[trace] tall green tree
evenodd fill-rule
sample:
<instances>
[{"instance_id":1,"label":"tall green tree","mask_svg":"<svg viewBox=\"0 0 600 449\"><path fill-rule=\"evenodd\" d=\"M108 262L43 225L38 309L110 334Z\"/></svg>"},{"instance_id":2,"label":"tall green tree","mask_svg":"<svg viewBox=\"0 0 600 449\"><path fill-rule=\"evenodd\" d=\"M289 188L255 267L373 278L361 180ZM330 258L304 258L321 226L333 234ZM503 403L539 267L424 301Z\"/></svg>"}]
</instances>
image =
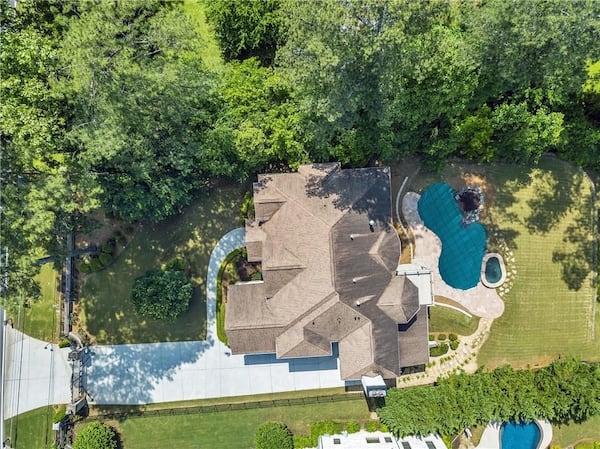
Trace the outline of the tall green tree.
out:
<instances>
[{"instance_id":1,"label":"tall green tree","mask_svg":"<svg viewBox=\"0 0 600 449\"><path fill-rule=\"evenodd\" d=\"M238 179L247 179L258 171L266 169L269 164L274 164L297 168L298 165L310 161L304 146L303 118L293 95L293 89L286 80L270 68L261 67L256 59L252 58L241 62L233 62L228 65L219 88L222 104L214 127L210 132L210 141L215 150L215 154L220 153L226 160L222 166L231 167L231 172L227 174Z\"/></svg>"},{"instance_id":2,"label":"tall green tree","mask_svg":"<svg viewBox=\"0 0 600 449\"><path fill-rule=\"evenodd\" d=\"M80 149L77 155L78 161L87 172L95 174L98 183L103 189L102 204L127 220L142 219L159 220L177 211L189 201L194 191L206 184L208 176L222 170L204 151L204 134L211 126L214 112L212 99L213 77L205 68L199 55L199 37L186 15L175 5L143 1L85 3L79 16L72 18L61 46L61 58L64 65L63 76L56 85L70 103L74 114L69 136Z\"/></svg>"},{"instance_id":3,"label":"tall green tree","mask_svg":"<svg viewBox=\"0 0 600 449\"><path fill-rule=\"evenodd\" d=\"M280 0L212 0L206 3L208 19L213 25L223 53L227 60L242 60L252 57L256 57L266 66L271 65L274 59L277 48L284 42L284 30Z\"/></svg>"}]
</instances>

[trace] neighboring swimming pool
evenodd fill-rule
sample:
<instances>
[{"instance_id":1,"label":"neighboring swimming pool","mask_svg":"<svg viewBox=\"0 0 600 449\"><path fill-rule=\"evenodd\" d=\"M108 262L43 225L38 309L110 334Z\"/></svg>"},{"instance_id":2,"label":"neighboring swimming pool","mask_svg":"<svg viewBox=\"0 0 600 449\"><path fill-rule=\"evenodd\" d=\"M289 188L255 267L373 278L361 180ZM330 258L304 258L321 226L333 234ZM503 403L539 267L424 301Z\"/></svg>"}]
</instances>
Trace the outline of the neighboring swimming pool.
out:
<instances>
[{"instance_id":1,"label":"neighboring swimming pool","mask_svg":"<svg viewBox=\"0 0 600 449\"><path fill-rule=\"evenodd\" d=\"M445 282L452 287L465 290L477 286L481 276L482 261L485 251L487 237L484 227L478 223L464 224L462 213L454 197L454 191L448 184L438 183L430 186L423 192L418 203L418 212L425 225L439 237L442 243L442 250L439 261L439 268L440 274Z\"/></svg>"},{"instance_id":2,"label":"neighboring swimming pool","mask_svg":"<svg viewBox=\"0 0 600 449\"><path fill-rule=\"evenodd\" d=\"M539 427L535 422L523 423L508 422L508 423L503 424L501 432L501 449L537 449L541 439L541 432Z\"/></svg>"}]
</instances>

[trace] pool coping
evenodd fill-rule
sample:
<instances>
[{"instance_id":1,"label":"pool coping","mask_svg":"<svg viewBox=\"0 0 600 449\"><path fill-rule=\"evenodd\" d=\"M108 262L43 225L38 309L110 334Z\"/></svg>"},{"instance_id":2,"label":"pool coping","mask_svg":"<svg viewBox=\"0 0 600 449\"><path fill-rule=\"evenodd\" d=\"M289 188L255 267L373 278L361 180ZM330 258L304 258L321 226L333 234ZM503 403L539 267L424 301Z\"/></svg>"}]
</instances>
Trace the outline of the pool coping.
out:
<instances>
[{"instance_id":1,"label":"pool coping","mask_svg":"<svg viewBox=\"0 0 600 449\"><path fill-rule=\"evenodd\" d=\"M486 426L479 443L476 449L501 449L501 428L503 423L497 421L493 421ZM545 420L534 420L540 431L540 440L537 446L537 449L544 449L550 446L553 434L551 424Z\"/></svg>"},{"instance_id":2,"label":"pool coping","mask_svg":"<svg viewBox=\"0 0 600 449\"><path fill-rule=\"evenodd\" d=\"M498 253L494 252L495 253L486 253L482 259L481 274L481 282L485 287L494 289L499 287L506 281L507 277L507 273L505 264L502 255ZM494 258L494 257L498 259L501 271L501 275L500 279L496 282L492 283L488 282L486 276L486 271L485 267L489 259Z\"/></svg>"}]
</instances>

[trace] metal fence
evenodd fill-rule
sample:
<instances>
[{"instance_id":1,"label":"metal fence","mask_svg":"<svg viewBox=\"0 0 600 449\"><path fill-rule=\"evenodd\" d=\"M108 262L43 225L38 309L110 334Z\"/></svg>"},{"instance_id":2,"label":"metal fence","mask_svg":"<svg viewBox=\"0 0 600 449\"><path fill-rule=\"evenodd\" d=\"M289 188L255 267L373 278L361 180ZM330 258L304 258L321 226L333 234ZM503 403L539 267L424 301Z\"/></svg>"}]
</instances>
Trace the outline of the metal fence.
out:
<instances>
[{"instance_id":1,"label":"metal fence","mask_svg":"<svg viewBox=\"0 0 600 449\"><path fill-rule=\"evenodd\" d=\"M297 398L279 399L245 402L239 402L223 404L203 405L188 407L180 407L164 409L148 410L137 408L126 410L104 411L87 417L82 420L84 422L96 420L116 420L120 421L125 419L162 416L192 415L194 414L215 413L239 410L247 410L276 407L305 405L359 400L365 397L359 392L342 394Z\"/></svg>"}]
</instances>

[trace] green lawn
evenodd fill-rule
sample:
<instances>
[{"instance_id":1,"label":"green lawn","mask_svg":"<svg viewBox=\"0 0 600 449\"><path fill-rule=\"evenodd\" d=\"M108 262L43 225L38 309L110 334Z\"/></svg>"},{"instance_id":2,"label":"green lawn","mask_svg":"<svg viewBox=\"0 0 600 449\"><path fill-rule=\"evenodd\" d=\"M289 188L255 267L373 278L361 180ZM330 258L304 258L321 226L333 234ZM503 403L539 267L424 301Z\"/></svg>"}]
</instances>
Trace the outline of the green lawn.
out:
<instances>
[{"instance_id":1,"label":"green lawn","mask_svg":"<svg viewBox=\"0 0 600 449\"><path fill-rule=\"evenodd\" d=\"M592 183L582 173L564 162L549 158L543 160L538 168L530 169L499 165L486 171L494 190L488 222L493 222L499 229L499 239L491 239L491 245L498 245L502 239L514 251L514 263L508 263L509 269L515 268L514 285L504 298L506 307L503 315L493 323L491 333L478 358L479 363L491 367L507 363L517 367L534 366L544 364L561 355L572 355L587 360L600 360L600 328L593 286L594 272L595 224L593 220Z\"/></svg>"},{"instance_id":2,"label":"green lawn","mask_svg":"<svg viewBox=\"0 0 600 449\"><path fill-rule=\"evenodd\" d=\"M51 428L52 426L52 421L55 411L51 405L50 407L44 407L27 412L5 421L5 432L6 438L10 438L10 446L19 449L48 449L54 441L54 433Z\"/></svg>"},{"instance_id":3,"label":"green lawn","mask_svg":"<svg viewBox=\"0 0 600 449\"><path fill-rule=\"evenodd\" d=\"M553 435L552 444L557 445L563 448L582 440L587 440L600 441L600 416L596 416L580 424L574 424L558 426L553 425Z\"/></svg>"},{"instance_id":4,"label":"green lawn","mask_svg":"<svg viewBox=\"0 0 600 449\"><path fill-rule=\"evenodd\" d=\"M57 312L57 308L59 304L57 291L58 285L58 274L51 264L46 264L41 267L41 273L35 278L40 284L41 289L39 298L35 300L30 301L30 307L23 309L23 314L20 319L20 323L15 318L15 325L25 333L35 338L46 341L56 341L59 334L59 316Z\"/></svg>"},{"instance_id":5,"label":"green lawn","mask_svg":"<svg viewBox=\"0 0 600 449\"><path fill-rule=\"evenodd\" d=\"M206 330L205 279L210 255L217 241L227 232L239 226L238 216L243 195L243 186L217 188L197 199L181 213L159 223L144 225L115 263L103 271L86 276L81 295L81 320L88 332L95 337L98 344L113 344L195 340L204 339ZM189 264L195 289L189 310L172 323L144 319L136 315L129 298L133 281L150 269L157 268L175 256L183 257Z\"/></svg>"},{"instance_id":6,"label":"green lawn","mask_svg":"<svg viewBox=\"0 0 600 449\"><path fill-rule=\"evenodd\" d=\"M295 434L308 434L310 423L319 420L369 420L369 412L363 397L353 401L295 406L275 407L263 409L245 410L189 415L164 416L128 419L118 423L108 422L120 430L124 449L161 449L165 447L184 449L209 448L214 449L244 449L253 447L255 431L260 424L267 421L280 421L286 423Z\"/></svg>"},{"instance_id":7,"label":"green lawn","mask_svg":"<svg viewBox=\"0 0 600 449\"><path fill-rule=\"evenodd\" d=\"M223 69L224 65L219 46L213 32L206 20L205 8L203 0L184 0L182 7L194 23L203 42L203 46L201 52L202 59L208 68L214 71L219 71Z\"/></svg>"},{"instance_id":8,"label":"green lawn","mask_svg":"<svg viewBox=\"0 0 600 449\"><path fill-rule=\"evenodd\" d=\"M473 334L477 329L479 322L479 318L475 317L470 317L458 311L439 305L429 309L430 313L429 328L430 332L435 332L454 333L458 335L465 336Z\"/></svg>"},{"instance_id":9,"label":"green lawn","mask_svg":"<svg viewBox=\"0 0 600 449\"><path fill-rule=\"evenodd\" d=\"M514 263L507 263L509 270L516 269L512 289L504 297L506 307L503 316L494 322L489 339L484 345L477 361L490 368L504 364L520 367L542 365L561 355L571 355L592 361L600 359L600 327L599 310L594 301L593 277L596 270L593 259L595 229L593 221L591 182L575 167L552 157L543 157L538 167L508 164L478 165L454 161L440 174L425 173L422 169L410 186L411 190L419 192L434 182L448 182L456 189L467 184L483 182L486 211L481 218L488 232L488 249L497 250L504 242L514 252ZM499 237L493 236L494 227L498 229Z\"/></svg>"}]
</instances>

